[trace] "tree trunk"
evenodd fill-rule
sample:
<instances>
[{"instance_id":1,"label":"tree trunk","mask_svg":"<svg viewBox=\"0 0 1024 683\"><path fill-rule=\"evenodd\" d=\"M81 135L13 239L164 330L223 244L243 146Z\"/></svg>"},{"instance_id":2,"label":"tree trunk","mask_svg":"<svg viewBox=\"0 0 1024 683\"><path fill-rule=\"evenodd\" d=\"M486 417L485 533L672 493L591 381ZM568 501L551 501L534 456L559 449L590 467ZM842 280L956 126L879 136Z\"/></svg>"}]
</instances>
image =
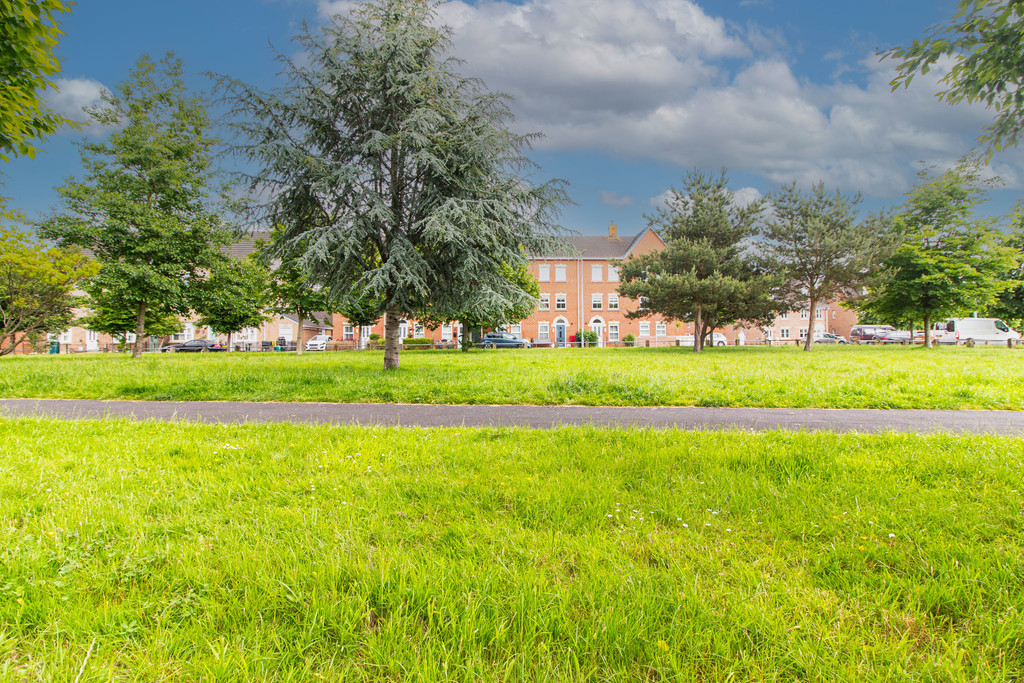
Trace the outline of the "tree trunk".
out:
<instances>
[{"instance_id":1,"label":"tree trunk","mask_svg":"<svg viewBox=\"0 0 1024 683\"><path fill-rule=\"evenodd\" d=\"M298 328L296 338L296 355L301 355L303 351L303 342L302 344L304 312L296 308L296 314L298 319L297 328Z\"/></svg>"},{"instance_id":2,"label":"tree trunk","mask_svg":"<svg viewBox=\"0 0 1024 683\"><path fill-rule=\"evenodd\" d=\"M703 328L702 307L697 305L695 313L694 332L694 340L693 353L699 353L703 347L703 341L702 334Z\"/></svg>"},{"instance_id":3,"label":"tree trunk","mask_svg":"<svg viewBox=\"0 0 1024 683\"><path fill-rule=\"evenodd\" d=\"M468 325L466 321L459 321L460 327L460 344L462 352L468 352L471 345L471 336L468 335Z\"/></svg>"},{"instance_id":4,"label":"tree trunk","mask_svg":"<svg viewBox=\"0 0 1024 683\"><path fill-rule=\"evenodd\" d=\"M924 348L932 348L932 341L930 315L926 313L924 316Z\"/></svg>"},{"instance_id":5,"label":"tree trunk","mask_svg":"<svg viewBox=\"0 0 1024 683\"><path fill-rule=\"evenodd\" d=\"M144 335L146 311L146 303L141 301L137 313L135 330L136 338L133 347L132 357L136 359L141 357Z\"/></svg>"},{"instance_id":6,"label":"tree trunk","mask_svg":"<svg viewBox=\"0 0 1024 683\"><path fill-rule=\"evenodd\" d=\"M398 370L400 366L399 361L399 355L401 340L399 337L399 329L401 314L396 310L390 309L386 312L387 318L385 328L385 342L384 365L384 370Z\"/></svg>"},{"instance_id":7,"label":"tree trunk","mask_svg":"<svg viewBox=\"0 0 1024 683\"><path fill-rule=\"evenodd\" d=\"M814 322L816 318L817 297L812 297L809 302L809 320L806 338L805 337L804 350L807 351L811 351L813 344Z\"/></svg>"}]
</instances>

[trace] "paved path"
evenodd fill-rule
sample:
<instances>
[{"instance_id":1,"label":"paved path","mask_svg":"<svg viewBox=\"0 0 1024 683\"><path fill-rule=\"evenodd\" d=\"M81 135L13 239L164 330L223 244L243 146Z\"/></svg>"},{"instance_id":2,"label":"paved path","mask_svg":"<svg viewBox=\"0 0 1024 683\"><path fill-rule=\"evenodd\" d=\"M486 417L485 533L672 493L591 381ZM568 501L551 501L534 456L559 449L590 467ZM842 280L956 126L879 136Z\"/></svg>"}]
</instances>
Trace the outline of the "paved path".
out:
<instances>
[{"instance_id":1,"label":"paved path","mask_svg":"<svg viewBox=\"0 0 1024 683\"><path fill-rule=\"evenodd\" d=\"M386 404L184 402L109 401L45 399L0 399L0 416L38 415L70 419L111 417L233 423L256 422L280 422L443 427L515 426L550 428L566 425L593 425L603 427L635 427L701 429L736 428L754 430L785 428L797 430L931 432L938 431L1024 435L1024 412L998 411L869 410L651 407L529 406Z\"/></svg>"}]
</instances>

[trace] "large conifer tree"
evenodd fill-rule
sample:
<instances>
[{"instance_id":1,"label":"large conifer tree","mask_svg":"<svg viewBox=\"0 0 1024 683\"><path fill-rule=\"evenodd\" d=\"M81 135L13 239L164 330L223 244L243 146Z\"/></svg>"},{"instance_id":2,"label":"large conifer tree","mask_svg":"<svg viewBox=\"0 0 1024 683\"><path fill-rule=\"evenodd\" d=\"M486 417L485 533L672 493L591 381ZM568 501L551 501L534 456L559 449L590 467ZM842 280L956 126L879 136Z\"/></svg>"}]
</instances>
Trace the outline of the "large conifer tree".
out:
<instances>
[{"instance_id":1,"label":"large conifer tree","mask_svg":"<svg viewBox=\"0 0 1024 683\"><path fill-rule=\"evenodd\" d=\"M557 181L534 186L523 177L531 167L523 156L530 138L511 132L507 97L489 92L480 82L458 75L456 62L449 57L449 30L435 27L433 6L421 0L372 0L355 6L349 15L335 17L322 33L302 32L298 37L305 58L301 64L281 56L288 85L276 93L264 93L228 79L223 82L239 116L240 149L258 168L249 178L252 189L263 197L261 220L285 228L275 246L281 254L294 254L296 245L303 245L300 260L314 283L327 287L342 306L347 298L380 297L386 314L384 368L398 368L399 320L410 317L455 318L523 303L531 297L503 274L527 263L527 252L542 252L554 230L553 213L565 196Z\"/></svg>"}]
</instances>

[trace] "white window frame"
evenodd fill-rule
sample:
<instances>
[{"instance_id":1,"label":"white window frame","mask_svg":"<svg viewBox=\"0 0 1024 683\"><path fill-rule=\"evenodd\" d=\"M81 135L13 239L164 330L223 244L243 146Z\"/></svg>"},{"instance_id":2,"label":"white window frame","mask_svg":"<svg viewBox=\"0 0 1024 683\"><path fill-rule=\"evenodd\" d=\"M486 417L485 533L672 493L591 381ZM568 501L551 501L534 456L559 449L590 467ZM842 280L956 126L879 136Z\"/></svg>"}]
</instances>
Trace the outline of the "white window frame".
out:
<instances>
[{"instance_id":1,"label":"white window frame","mask_svg":"<svg viewBox=\"0 0 1024 683\"><path fill-rule=\"evenodd\" d=\"M343 341L354 341L355 337L355 327L350 324L345 324L343 327Z\"/></svg>"},{"instance_id":2,"label":"white window frame","mask_svg":"<svg viewBox=\"0 0 1024 683\"><path fill-rule=\"evenodd\" d=\"M522 335L522 324L520 323L510 325L510 332L515 335L521 337Z\"/></svg>"},{"instance_id":3,"label":"white window frame","mask_svg":"<svg viewBox=\"0 0 1024 683\"><path fill-rule=\"evenodd\" d=\"M603 282L603 264L591 264L591 282Z\"/></svg>"},{"instance_id":4,"label":"white window frame","mask_svg":"<svg viewBox=\"0 0 1024 683\"><path fill-rule=\"evenodd\" d=\"M450 323L446 324L442 324L441 329L441 336L442 340L450 341L454 339L453 332L453 325Z\"/></svg>"},{"instance_id":5,"label":"white window frame","mask_svg":"<svg viewBox=\"0 0 1024 683\"><path fill-rule=\"evenodd\" d=\"M664 321L656 321L656 337L663 337L667 336L667 323Z\"/></svg>"},{"instance_id":6,"label":"white window frame","mask_svg":"<svg viewBox=\"0 0 1024 683\"><path fill-rule=\"evenodd\" d=\"M547 322L538 322L538 338L541 339L546 340L550 339L550 324Z\"/></svg>"},{"instance_id":7,"label":"white window frame","mask_svg":"<svg viewBox=\"0 0 1024 683\"><path fill-rule=\"evenodd\" d=\"M786 340L790 339L790 328L786 327L782 327L784 328L780 328L780 340Z\"/></svg>"},{"instance_id":8,"label":"white window frame","mask_svg":"<svg viewBox=\"0 0 1024 683\"><path fill-rule=\"evenodd\" d=\"M559 311L563 311L567 310L567 298L566 294L555 293L555 310Z\"/></svg>"},{"instance_id":9,"label":"white window frame","mask_svg":"<svg viewBox=\"0 0 1024 683\"><path fill-rule=\"evenodd\" d=\"M619 322L608 322L608 342L619 342Z\"/></svg>"},{"instance_id":10,"label":"white window frame","mask_svg":"<svg viewBox=\"0 0 1024 683\"><path fill-rule=\"evenodd\" d=\"M638 336L642 338L650 337L650 322L644 321L639 323L639 329Z\"/></svg>"},{"instance_id":11,"label":"white window frame","mask_svg":"<svg viewBox=\"0 0 1024 683\"><path fill-rule=\"evenodd\" d=\"M784 311L779 315L779 319L782 320L788 320L789 318L789 311Z\"/></svg>"},{"instance_id":12,"label":"white window frame","mask_svg":"<svg viewBox=\"0 0 1024 683\"><path fill-rule=\"evenodd\" d=\"M607 307L609 311L615 311L619 310L619 303L618 294L614 293L608 293L608 305Z\"/></svg>"},{"instance_id":13,"label":"white window frame","mask_svg":"<svg viewBox=\"0 0 1024 683\"><path fill-rule=\"evenodd\" d=\"M279 338L282 338L285 342L289 342L293 341L293 334L294 330L292 324L280 324L279 327Z\"/></svg>"},{"instance_id":14,"label":"white window frame","mask_svg":"<svg viewBox=\"0 0 1024 683\"><path fill-rule=\"evenodd\" d=\"M567 282L567 266L564 264L555 264L554 268L555 270L555 282Z\"/></svg>"},{"instance_id":15,"label":"white window frame","mask_svg":"<svg viewBox=\"0 0 1024 683\"><path fill-rule=\"evenodd\" d=\"M824 318L824 309L818 308L815 312L815 318L816 320L820 320Z\"/></svg>"},{"instance_id":16,"label":"white window frame","mask_svg":"<svg viewBox=\"0 0 1024 683\"><path fill-rule=\"evenodd\" d=\"M614 266L608 265L608 282L619 282L619 268Z\"/></svg>"},{"instance_id":17,"label":"white window frame","mask_svg":"<svg viewBox=\"0 0 1024 683\"><path fill-rule=\"evenodd\" d=\"M764 329L765 340L774 340L774 335L775 329L771 327Z\"/></svg>"},{"instance_id":18,"label":"white window frame","mask_svg":"<svg viewBox=\"0 0 1024 683\"><path fill-rule=\"evenodd\" d=\"M538 267L538 280L541 282L551 282L551 266L548 264L540 264Z\"/></svg>"},{"instance_id":19,"label":"white window frame","mask_svg":"<svg viewBox=\"0 0 1024 683\"><path fill-rule=\"evenodd\" d=\"M425 334L425 329L422 323L416 323L414 327L414 338L424 338Z\"/></svg>"},{"instance_id":20,"label":"white window frame","mask_svg":"<svg viewBox=\"0 0 1024 683\"><path fill-rule=\"evenodd\" d=\"M800 328L799 329L799 337L801 340L806 338L808 334L808 328L804 327Z\"/></svg>"},{"instance_id":21,"label":"white window frame","mask_svg":"<svg viewBox=\"0 0 1024 683\"><path fill-rule=\"evenodd\" d=\"M541 293L539 297L538 310L545 311L550 311L550 293Z\"/></svg>"},{"instance_id":22,"label":"white window frame","mask_svg":"<svg viewBox=\"0 0 1024 683\"><path fill-rule=\"evenodd\" d=\"M596 311L603 310L603 295L599 293L592 293L591 309Z\"/></svg>"},{"instance_id":23,"label":"white window frame","mask_svg":"<svg viewBox=\"0 0 1024 683\"><path fill-rule=\"evenodd\" d=\"M809 318L809 310L807 309L801 309L800 314L800 319L805 320Z\"/></svg>"}]
</instances>

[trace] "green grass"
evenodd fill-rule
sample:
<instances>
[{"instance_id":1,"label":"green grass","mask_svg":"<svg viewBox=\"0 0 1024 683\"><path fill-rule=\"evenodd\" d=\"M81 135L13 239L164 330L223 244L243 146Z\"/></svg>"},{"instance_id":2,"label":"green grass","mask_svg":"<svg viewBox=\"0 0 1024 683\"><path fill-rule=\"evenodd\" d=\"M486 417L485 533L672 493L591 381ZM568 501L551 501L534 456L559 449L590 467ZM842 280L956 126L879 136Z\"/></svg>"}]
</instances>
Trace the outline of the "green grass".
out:
<instances>
[{"instance_id":1,"label":"green grass","mask_svg":"<svg viewBox=\"0 0 1024 683\"><path fill-rule=\"evenodd\" d=\"M1024 521L1020 491L1024 441L990 437L596 430L441 430L291 426L221 426L93 421L0 420L0 679L88 681L292 680L551 680L1008 680L1024 676Z\"/></svg>"},{"instance_id":2,"label":"green grass","mask_svg":"<svg viewBox=\"0 0 1024 683\"><path fill-rule=\"evenodd\" d=\"M403 353L401 371L384 373L381 352L336 352L312 354L155 354L136 361L119 355L0 358L0 397L40 397L105 399L372 402L479 404L683 405L769 407L993 409L1024 410L1024 353L1003 348L940 348L820 347L807 354L793 347L779 348L713 348L697 356L684 348L493 351Z\"/></svg>"}]
</instances>

